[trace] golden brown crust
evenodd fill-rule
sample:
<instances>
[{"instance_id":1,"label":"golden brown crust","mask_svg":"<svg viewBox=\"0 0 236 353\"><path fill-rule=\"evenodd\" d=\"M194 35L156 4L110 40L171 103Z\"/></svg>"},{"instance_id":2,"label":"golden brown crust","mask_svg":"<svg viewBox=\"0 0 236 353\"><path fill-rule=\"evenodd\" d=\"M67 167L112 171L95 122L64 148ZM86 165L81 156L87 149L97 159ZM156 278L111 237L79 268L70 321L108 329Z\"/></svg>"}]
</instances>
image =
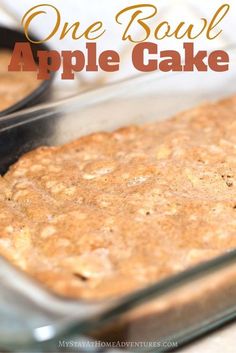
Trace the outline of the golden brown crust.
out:
<instances>
[{"instance_id":1,"label":"golden brown crust","mask_svg":"<svg viewBox=\"0 0 236 353\"><path fill-rule=\"evenodd\" d=\"M97 299L124 294L154 282L166 276L182 270L198 262L203 261L236 247L236 97L213 104L207 104L178 115L172 119L164 122L124 128L111 133L98 133L87 136L64 146L56 147L42 147L23 156L0 181L2 185L0 198L1 222L0 253L57 293L75 298Z\"/></svg>"}]
</instances>

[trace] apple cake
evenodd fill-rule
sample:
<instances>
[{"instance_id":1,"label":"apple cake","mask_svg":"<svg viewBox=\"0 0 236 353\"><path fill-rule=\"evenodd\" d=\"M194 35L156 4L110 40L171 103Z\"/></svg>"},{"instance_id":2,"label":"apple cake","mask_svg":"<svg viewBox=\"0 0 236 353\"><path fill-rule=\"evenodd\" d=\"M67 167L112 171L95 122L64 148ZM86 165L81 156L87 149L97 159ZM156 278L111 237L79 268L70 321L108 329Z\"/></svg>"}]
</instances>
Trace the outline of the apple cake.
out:
<instances>
[{"instance_id":1,"label":"apple cake","mask_svg":"<svg viewBox=\"0 0 236 353\"><path fill-rule=\"evenodd\" d=\"M110 298L126 294L230 250L236 248L236 96L216 103L208 103L177 115L171 119L155 123L125 127L113 132L94 133L62 146L38 148L22 156L0 180L0 254L55 293L68 297L88 299Z\"/></svg>"},{"instance_id":2,"label":"apple cake","mask_svg":"<svg viewBox=\"0 0 236 353\"><path fill-rule=\"evenodd\" d=\"M20 72L8 72L8 66L10 62L12 54L10 50L6 50L2 49L0 52L0 111L4 110L17 103L23 99L35 90L41 83L41 81L37 80L36 73L28 71Z\"/></svg>"}]
</instances>

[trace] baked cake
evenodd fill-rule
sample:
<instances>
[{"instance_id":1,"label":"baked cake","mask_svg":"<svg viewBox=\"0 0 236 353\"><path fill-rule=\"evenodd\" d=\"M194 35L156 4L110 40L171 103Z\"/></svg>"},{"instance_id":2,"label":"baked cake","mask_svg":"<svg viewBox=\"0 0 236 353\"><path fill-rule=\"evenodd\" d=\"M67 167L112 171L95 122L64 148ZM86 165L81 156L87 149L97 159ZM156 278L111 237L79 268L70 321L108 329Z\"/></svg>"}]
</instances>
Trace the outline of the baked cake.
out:
<instances>
[{"instance_id":1,"label":"baked cake","mask_svg":"<svg viewBox=\"0 0 236 353\"><path fill-rule=\"evenodd\" d=\"M20 101L34 91L42 82L36 79L36 73L28 71L20 72L8 72L8 66L11 60L12 52L9 50L5 50L1 49L0 52L0 111L6 109Z\"/></svg>"},{"instance_id":2,"label":"baked cake","mask_svg":"<svg viewBox=\"0 0 236 353\"><path fill-rule=\"evenodd\" d=\"M129 126L110 133L101 132L86 136L64 146L52 147L41 147L23 156L0 180L0 254L57 294L77 298L98 299L126 294L236 247L236 97L216 103L207 104L180 114L169 120L140 126Z\"/></svg>"}]
</instances>

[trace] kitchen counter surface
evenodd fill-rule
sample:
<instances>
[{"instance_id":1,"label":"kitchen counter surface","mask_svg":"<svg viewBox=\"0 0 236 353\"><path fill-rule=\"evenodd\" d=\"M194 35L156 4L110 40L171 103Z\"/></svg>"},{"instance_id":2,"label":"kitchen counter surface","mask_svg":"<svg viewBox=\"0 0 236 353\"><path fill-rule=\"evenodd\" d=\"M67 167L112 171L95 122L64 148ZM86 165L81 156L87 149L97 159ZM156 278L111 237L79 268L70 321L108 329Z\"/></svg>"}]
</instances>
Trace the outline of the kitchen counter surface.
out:
<instances>
[{"instance_id":1,"label":"kitchen counter surface","mask_svg":"<svg viewBox=\"0 0 236 353\"><path fill-rule=\"evenodd\" d=\"M201 339L195 341L187 346L183 348L178 351L180 353L235 353L236 349L236 322L215 331L209 335L205 336Z\"/></svg>"}]
</instances>

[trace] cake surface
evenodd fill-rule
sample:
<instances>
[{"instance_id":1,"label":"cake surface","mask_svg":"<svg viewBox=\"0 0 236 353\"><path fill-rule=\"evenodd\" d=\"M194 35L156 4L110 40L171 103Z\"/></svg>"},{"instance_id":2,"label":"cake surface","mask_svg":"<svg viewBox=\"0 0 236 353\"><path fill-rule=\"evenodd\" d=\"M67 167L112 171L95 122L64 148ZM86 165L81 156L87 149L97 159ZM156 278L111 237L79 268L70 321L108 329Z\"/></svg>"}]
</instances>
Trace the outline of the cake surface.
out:
<instances>
[{"instance_id":1,"label":"cake surface","mask_svg":"<svg viewBox=\"0 0 236 353\"><path fill-rule=\"evenodd\" d=\"M126 294L227 251L236 248L236 97L216 103L206 104L178 115L170 120L139 126L129 126L110 133L96 133L60 147L41 147L23 156L0 180L0 254L56 293L74 298L97 299Z\"/></svg>"},{"instance_id":2,"label":"cake surface","mask_svg":"<svg viewBox=\"0 0 236 353\"><path fill-rule=\"evenodd\" d=\"M8 66L11 60L12 54L11 50L2 49L0 52L0 111L6 109L15 104L23 99L35 90L41 83L41 81L37 79L35 72L27 71L12 72L8 71Z\"/></svg>"}]
</instances>

